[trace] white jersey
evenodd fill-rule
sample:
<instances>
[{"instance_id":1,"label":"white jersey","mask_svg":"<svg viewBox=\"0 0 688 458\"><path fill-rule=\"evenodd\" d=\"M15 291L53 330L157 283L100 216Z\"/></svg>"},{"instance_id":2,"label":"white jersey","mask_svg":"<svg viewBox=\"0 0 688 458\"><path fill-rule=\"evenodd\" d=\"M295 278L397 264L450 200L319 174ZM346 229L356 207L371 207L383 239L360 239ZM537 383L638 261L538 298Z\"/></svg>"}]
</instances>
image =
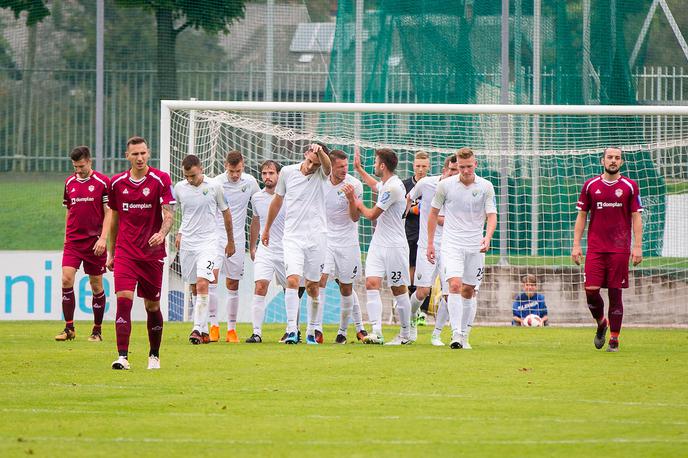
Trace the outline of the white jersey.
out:
<instances>
[{"instance_id":1,"label":"white jersey","mask_svg":"<svg viewBox=\"0 0 688 458\"><path fill-rule=\"evenodd\" d=\"M328 246L339 247L345 247L356 246L359 244L358 235L358 223L353 221L350 216L349 209L349 202L342 189L345 184L349 184L353 186L356 198L361 199L363 192L362 182L348 173L344 180L337 185L333 185L329 177L325 184L325 197L327 216L327 230L328 236L327 240Z\"/></svg>"},{"instance_id":2,"label":"white jersey","mask_svg":"<svg viewBox=\"0 0 688 458\"><path fill-rule=\"evenodd\" d=\"M386 247L398 247L403 246L408 247L405 229L405 221L404 216L406 208L406 203L405 198L406 192L402 181L395 174L384 183L381 182L377 184L378 199L375 205L384 211L378 219L373 236L371 241L371 245Z\"/></svg>"},{"instance_id":3,"label":"white jersey","mask_svg":"<svg viewBox=\"0 0 688 458\"><path fill-rule=\"evenodd\" d=\"M444 207L445 219L442 243L443 247L478 249L483 236L486 214L497 213L494 187L489 181L476 175L474 182L467 186L460 181L460 175L445 178L439 182L435 196L432 202L432 207L437 208Z\"/></svg>"},{"instance_id":4,"label":"white jersey","mask_svg":"<svg viewBox=\"0 0 688 458\"><path fill-rule=\"evenodd\" d=\"M284 238L306 239L313 234L323 234L327 233L326 212L324 193L324 182L329 179L323 172L321 166L311 175L304 175L300 169L302 162L284 167L280 172L278 181L276 186L275 193L284 197L285 217L285 223Z\"/></svg>"},{"instance_id":5,"label":"white jersey","mask_svg":"<svg viewBox=\"0 0 688 458\"><path fill-rule=\"evenodd\" d=\"M229 206L232 217L233 233L236 248L243 250L245 246L246 234L245 230L248 204L252 195L260 190L257 182L255 178L249 174L243 173L237 182L231 182L226 172L214 178L221 186L226 200ZM217 229L220 235L221 240L226 240L226 233L222 216L219 212L217 218Z\"/></svg>"},{"instance_id":6,"label":"white jersey","mask_svg":"<svg viewBox=\"0 0 688 458\"><path fill-rule=\"evenodd\" d=\"M265 247L262 243L258 243L258 250L267 250L267 252L272 253L281 258L283 250L282 240L283 236L285 219L284 206L283 206L273 222L270 231L270 239L269 246ZM270 205L274 196L263 189L252 196L251 201L254 217L258 216L260 224L260 234L262 235L266 224Z\"/></svg>"},{"instance_id":7,"label":"white jersey","mask_svg":"<svg viewBox=\"0 0 688 458\"><path fill-rule=\"evenodd\" d=\"M431 204L436 192L437 186L441 179L441 176L433 176L431 177L425 177L418 181L408 194L409 197L412 201L421 198L420 203L419 228L419 236L417 244L420 247L427 248L428 242L428 220L431 209ZM437 224L434 239L434 245L437 249L441 243L442 234L444 226Z\"/></svg>"},{"instance_id":8,"label":"white jersey","mask_svg":"<svg viewBox=\"0 0 688 458\"><path fill-rule=\"evenodd\" d=\"M174 192L177 202L181 205L182 219L179 231L182 236L180 250L194 250L214 247L217 242L218 236L217 232L212 224L208 224L208 221L212 221L216 214L228 209L220 186L213 180L205 176L199 186L195 186L184 180L177 183L174 188ZM223 233L225 231L223 223Z\"/></svg>"}]
</instances>

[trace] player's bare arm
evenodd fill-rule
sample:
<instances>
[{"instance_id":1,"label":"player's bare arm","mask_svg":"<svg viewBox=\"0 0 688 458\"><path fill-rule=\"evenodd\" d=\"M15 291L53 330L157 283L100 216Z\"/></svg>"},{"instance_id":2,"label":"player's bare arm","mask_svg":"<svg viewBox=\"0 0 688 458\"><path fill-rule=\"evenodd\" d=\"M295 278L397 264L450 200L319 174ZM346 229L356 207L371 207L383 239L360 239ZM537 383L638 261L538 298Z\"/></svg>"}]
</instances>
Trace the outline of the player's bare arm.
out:
<instances>
[{"instance_id":1,"label":"player's bare arm","mask_svg":"<svg viewBox=\"0 0 688 458\"><path fill-rule=\"evenodd\" d=\"M487 224L486 233L481 241L480 246L480 252L484 253L488 251L490 247L491 240L496 229L497 223L497 213L489 213L486 217Z\"/></svg>"},{"instance_id":2,"label":"player's bare arm","mask_svg":"<svg viewBox=\"0 0 688 458\"><path fill-rule=\"evenodd\" d=\"M152 235L148 242L149 246L153 247L164 243L165 237L169 232L173 223L174 216L174 212L171 205L165 203L162 207L163 220L159 231Z\"/></svg>"},{"instance_id":3,"label":"player's bare arm","mask_svg":"<svg viewBox=\"0 0 688 458\"><path fill-rule=\"evenodd\" d=\"M643 231L641 214L638 212L633 212L631 216L632 218L633 241L633 245L631 255L633 265L636 266L642 262L642 229Z\"/></svg>"},{"instance_id":4,"label":"player's bare arm","mask_svg":"<svg viewBox=\"0 0 688 458\"><path fill-rule=\"evenodd\" d=\"M271 227L281 208L283 203L284 198L278 194L274 194L271 203L269 207L267 218L264 231L262 235L261 241L265 247L269 246L269 235Z\"/></svg>"},{"instance_id":5,"label":"player's bare arm","mask_svg":"<svg viewBox=\"0 0 688 458\"><path fill-rule=\"evenodd\" d=\"M110 231L108 242L108 254L107 259L106 266L108 270L113 271L114 265L114 251L116 243L118 233L119 219L119 215L117 211L111 209L111 219L109 231Z\"/></svg>"},{"instance_id":6,"label":"player's bare arm","mask_svg":"<svg viewBox=\"0 0 688 458\"><path fill-rule=\"evenodd\" d=\"M233 226L231 212L228 208L222 212L224 225L226 233L227 239L227 243L225 247L225 253L227 257L231 257L235 252L236 250L233 233Z\"/></svg>"},{"instance_id":7,"label":"player's bare arm","mask_svg":"<svg viewBox=\"0 0 688 458\"><path fill-rule=\"evenodd\" d=\"M434 238L439 217L439 208L432 207L429 214L428 219L428 227L427 229L428 233L428 237L426 255L428 260L431 264L435 264L436 258L436 254L434 246Z\"/></svg>"},{"instance_id":8,"label":"player's bare arm","mask_svg":"<svg viewBox=\"0 0 688 458\"><path fill-rule=\"evenodd\" d=\"M384 210L377 206L375 206L372 208L368 208L361 200L357 200L357 207L361 215L370 220L371 221L376 221L382 214Z\"/></svg>"},{"instance_id":9,"label":"player's bare arm","mask_svg":"<svg viewBox=\"0 0 688 458\"><path fill-rule=\"evenodd\" d=\"M574 227L574 233L573 246L571 255L572 259L575 264L580 265L581 263L583 252L582 254L581 242L587 221L587 212L579 210L576 221Z\"/></svg>"},{"instance_id":10,"label":"player's bare arm","mask_svg":"<svg viewBox=\"0 0 688 458\"><path fill-rule=\"evenodd\" d=\"M249 236L250 256L252 261L255 261L255 256L257 247L257 243L260 235L260 220L258 215L254 212L252 215L250 227Z\"/></svg>"},{"instance_id":11,"label":"player's bare arm","mask_svg":"<svg viewBox=\"0 0 688 458\"><path fill-rule=\"evenodd\" d=\"M357 222L360 218L360 211L357 206L357 198L355 194L355 190L353 186L348 183L342 186L342 191L345 195L348 201L349 216L353 222Z\"/></svg>"},{"instance_id":12,"label":"player's bare arm","mask_svg":"<svg viewBox=\"0 0 688 458\"><path fill-rule=\"evenodd\" d=\"M93 250L95 255L100 256L106 251L107 247L107 236L110 229L110 224L112 216L112 212L110 208L105 204L103 204L103 208L104 214L103 223L101 233L95 245Z\"/></svg>"},{"instance_id":13,"label":"player's bare arm","mask_svg":"<svg viewBox=\"0 0 688 458\"><path fill-rule=\"evenodd\" d=\"M326 154L320 145L315 144L311 146L318 155L323 173L327 176L329 176L331 172L331 161L328 154Z\"/></svg>"},{"instance_id":14,"label":"player's bare arm","mask_svg":"<svg viewBox=\"0 0 688 458\"><path fill-rule=\"evenodd\" d=\"M369 187L376 191L378 182L375 178L366 172L362 165L359 148L355 146L354 153L354 167L355 169L361 177L364 183Z\"/></svg>"}]
</instances>

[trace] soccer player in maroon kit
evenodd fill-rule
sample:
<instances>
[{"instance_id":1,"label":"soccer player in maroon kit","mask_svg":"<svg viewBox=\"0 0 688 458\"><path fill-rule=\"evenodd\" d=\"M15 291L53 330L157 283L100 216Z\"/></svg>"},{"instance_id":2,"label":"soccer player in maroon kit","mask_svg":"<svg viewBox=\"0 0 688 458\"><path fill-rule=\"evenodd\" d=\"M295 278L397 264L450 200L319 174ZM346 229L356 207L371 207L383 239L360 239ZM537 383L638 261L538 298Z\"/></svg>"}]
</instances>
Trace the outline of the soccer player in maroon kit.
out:
<instances>
[{"instance_id":1,"label":"soccer player in maroon kit","mask_svg":"<svg viewBox=\"0 0 688 458\"><path fill-rule=\"evenodd\" d=\"M110 232L110 247L107 267L114 272L115 289L117 296L117 306L115 327L119 357L112 364L112 368L118 370L129 369L128 355L134 288L143 299L147 313L147 324L150 347L148 369L160 369L159 352L163 327L163 318L160 308L161 290L165 255L165 238L171 227L174 213L171 206L175 203L170 175L147 165L150 154L145 138L134 136L127 141L126 158L131 162L131 169L112 177L108 204L112 210L112 220Z\"/></svg>"},{"instance_id":2,"label":"soccer player in maroon kit","mask_svg":"<svg viewBox=\"0 0 688 458\"><path fill-rule=\"evenodd\" d=\"M595 348L601 349L604 345L608 327L611 333L607 352L617 352L619 347L619 337L623 316L622 288L628 288L629 254L634 266L642 262L642 222L640 212L643 211L638 185L632 180L620 174L620 169L623 164L622 151L614 146L604 149L602 160L604 173L585 182L577 204L578 214L574 229L573 251L571 255L574 262L579 265L582 258L581 240L585 229L588 211L590 214L590 223L588 231L588 248L585 263L585 289L588 306L593 317L597 322L597 329L594 341ZM609 308L607 319L604 315L604 301L600 294L600 288L608 288ZM633 233L633 244L631 249L631 229Z\"/></svg>"},{"instance_id":3,"label":"soccer player in maroon kit","mask_svg":"<svg viewBox=\"0 0 688 458\"><path fill-rule=\"evenodd\" d=\"M102 341L101 326L103 319L106 299L103 287L102 276L106 269L106 245L107 233L110 224L111 212L107 205L110 180L106 176L93 170L90 152L88 146L78 146L73 149L70 154L75 173L66 179L63 197L63 205L67 208L62 266L62 310L66 325L64 331L54 337L56 341L73 340L76 335L74 325L75 297L73 289L76 271L83 262L85 272L89 277L92 293L92 306L94 317L94 326L88 341Z\"/></svg>"}]
</instances>

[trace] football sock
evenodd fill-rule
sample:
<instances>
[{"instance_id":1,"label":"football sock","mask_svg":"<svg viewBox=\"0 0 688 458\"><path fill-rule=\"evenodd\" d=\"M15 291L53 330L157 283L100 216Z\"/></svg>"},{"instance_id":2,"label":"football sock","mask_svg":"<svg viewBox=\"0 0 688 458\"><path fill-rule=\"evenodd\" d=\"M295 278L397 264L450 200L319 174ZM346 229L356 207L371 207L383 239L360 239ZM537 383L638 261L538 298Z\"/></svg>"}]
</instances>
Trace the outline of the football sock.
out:
<instances>
[{"instance_id":1,"label":"football sock","mask_svg":"<svg viewBox=\"0 0 688 458\"><path fill-rule=\"evenodd\" d=\"M210 283L208 290L209 298L208 315L208 319L212 326L219 326L219 321L217 315L218 308L217 289L217 284Z\"/></svg>"},{"instance_id":2,"label":"football sock","mask_svg":"<svg viewBox=\"0 0 688 458\"><path fill-rule=\"evenodd\" d=\"M253 334L262 335L262 326L264 318L266 305L266 297L254 294L253 299L252 310L252 314Z\"/></svg>"},{"instance_id":3,"label":"football sock","mask_svg":"<svg viewBox=\"0 0 688 458\"><path fill-rule=\"evenodd\" d=\"M407 292L402 294L394 297L397 301L397 310L399 314L400 322L400 334L402 338L408 338L410 334L411 304Z\"/></svg>"},{"instance_id":4,"label":"football sock","mask_svg":"<svg viewBox=\"0 0 688 458\"><path fill-rule=\"evenodd\" d=\"M461 323L462 311L462 299L459 293L450 293L448 296L448 300L447 305L450 324L453 332L459 332Z\"/></svg>"},{"instance_id":5,"label":"football sock","mask_svg":"<svg viewBox=\"0 0 688 458\"><path fill-rule=\"evenodd\" d=\"M461 334L468 335L472 326L475 316L477 308L477 299L474 297L467 299L462 297L462 311L461 330Z\"/></svg>"},{"instance_id":6,"label":"football sock","mask_svg":"<svg viewBox=\"0 0 688 458\"><path fill-rule=\"evenodd\" d=\"M121 356L123 351L125 356L128 352L128 348L131 331L131 310L133 305L133 301L134 300L122 297L117 297L117 304L115 326L117 346Z\"/></svg>"},{"instance_id":7,"label":"football sock","mask_svg":"<svg viewBox=\"0 0 688 458\"><path fill-rule=\"evenodd\" d=\"M373 333L381 336L382 330L382 304L380 292L379 290L367 290L367 309L372 328Z\"/></svg>"},{"instance_id":8,"label":"football sock","mask_svg":"<svg viewBox=\"0 0 688 458\"><path fill-rule=\"evenodd\" d=\"M228 290L227 300L226 304L227 308L227 327L228 331L236 329L236 322L238 311L239 302L238 291L234 290Z\"/></svg>"},{"instance_id":9,"label":"football sock","mask_svg":"<svg viewBox=\"0 0 688 458\"><path fill-rule=\"evenodd\" d=\"M200 310L198 307L198 296L192 294L191 298L191 302L193 313L193 317L192 317L194 325L193 326L193 331L201 332L201 326L200 319L201 321Z\"/></svg>"},{"instance_id":10,"label":"football sock","mask_svg":"<svg viewBox=\"0 0 688 458\"><path fill-rule=\"evenodd\" d=\"M587 301L588 306L593 317L599 324L604 317L604 303L600 293L600 289L592 290L587 289L585 290Z\"/></svg>"},{"instance_id":11,"label":"football sock","mask_svg":"<svg viewBox=\"0 0 688 458\"><path fill-rule=\"evenodd\" d=\"M204 329L204 325L207 326L208 317L207 315L208 311L209 295L207 294L198 294L195 302L194 311L194 330L197 330L202 333Z\"/></svg>"},{"instance_id":12,"label":"football sock","mask_svg":"<svg viewBox=\"0 0 688 458\"><path fill-rule=\"evenodd\" d=\"M326 299L326 288L319 288L319 293L318 297L319 305L317 312L315 323L315 329L316 329L322 332L323 330L323 318Z\"/></svg>"},{"instance_id":13,"label":"football sock","mask_svg":"<svg viewBox=\"0 0 688 458\"><path fill-rule=\"evenodd\" d=\"M414 292L410 297L411 312L411 316L414 317L417 313L422 303L417 297L417 291L414 291Z\"/></svg>"},{"instance_id":14,"label":"football sock","mask_svg":"<svg viewBox=\"0 0 688 458\"><path fill-rule=\"evenodd\" d=\"M623 311L622 290L619 288L608 288L609 306L609 319L610 333L612 337L618 337L622 326L623 315Z\"/></svg>"},{"instance_id":15,"label":"football sock","mask_svg":"<svg viewBox=\"0 0 688 458\"><path fill-rule=\"evenodd\" d=\"M361 309L359 299L357 294L354 289L352 292L353 303L352 316L357 333L358 332L364 329Z\"/></svg>"},{"instance_id":16,"label":"football sock","mask_svg":"<svg viewBox=\"0 0 688 458\"><path fill-rule=\"evenodd\" d=\"M74 328L73 322L74 318L75 304L75 297L73 288L62 288L62 309L64 317L66 323L66 327L73 330Z\"/></svg>"},{"instance_id":17,"label":"football sock","mask_svg":"<svg viewBox=\"0 0 688 458\"><path fill-rule=\"evenodd\" d=\"M317 321L320 305L318 297L312 297L309 295L307 295L306 303L307 307L307 335L313 335L315 330L317 326Z\"/></svg>"},{"instance_id":18,"label":"football sock","mask_svg":"<svg viewBox=\"0 0 688 458\"><path fill-rule=\"evenodd\" d=\"M149 355L158 357L162 338L163 326L163 316L159 307L155 312L147 311L147 325L150 348Z\"/></svg>"},{"instance_id":19,"label":"football sock","mask_svg":"<svg viewBox=\"0 0 688 458\"><path fill-rule=\"evenodd\" d=\"M354 304L353 294L348 296L341 296L340 315L340 319L339 334L347 335L346 334L349 322L351 317Z\"/></svg>"},{"instance_id":20,"label":"football sock","mask_svg":"<svg viewBox=\"0 0 688 458\"><path fill-rule=\"evenodd\" d=\"M438 306L435 319L435 327L432 333L439 336L447 322L448 318L448 312L447 303L443 296L442 298L441 296Z\"/></svg>"},{"instance_id":21,"label":"football sock","mask_svg":"<svg viewBox=\"0 0 688 458\"><path fill-rule=\"evenodd\" d=\"M102 324L104 316L105 306L106 300L104 290L99 293L94 293L92 299L92 308L94 316L94 327L100 328Z\"/></svg>"},{"instance_id":22,"label":"football sock","mask_svg":"<svg viewBox=\"0 0 688 458\"><path fill-rule=\"evenodd\" d=\"M285 303L287 319L287 332L297 332L297 318L299 303L298 290L296 289L287 288L285 291Z\"/></svg>"}]
</instances>

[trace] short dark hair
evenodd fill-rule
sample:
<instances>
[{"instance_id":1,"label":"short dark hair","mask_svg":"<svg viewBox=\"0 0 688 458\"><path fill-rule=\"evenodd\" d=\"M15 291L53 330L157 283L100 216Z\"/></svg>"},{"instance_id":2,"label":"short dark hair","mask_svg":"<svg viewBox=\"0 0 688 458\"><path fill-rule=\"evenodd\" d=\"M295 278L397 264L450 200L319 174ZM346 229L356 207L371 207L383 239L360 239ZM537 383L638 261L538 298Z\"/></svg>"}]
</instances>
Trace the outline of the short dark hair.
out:
<instances>
[{"instance_id":1,"label":"short dark hair","mask_svg":"<svg viewBox=\"0 0 688 458\"><path fill-rule=\"evenodd\" d=\"M331 160L335 159L342 160L348 160L348 155L342 150L336 149L331 151L330 150L329 156Z\"/></svg>"},{"instance_id":2,"label":"short dark hair","mask_svg":"<svg viewBox=\"0 0 688 458\"><path fill-rule=\"evenodd\" d=\"M383 148L376 150L375 154L386 167L389 171L393 173L396 168L398 163L398 159L396 153L392 149L388 148Z\"/></svg>"},{"instance_id":3,"label":"short dark hair","mask_svg":"<svg viewBox=\"0 0 688 458\"><path fill-rule=\"evenodd\" d=\"M228 165L235 166L241 162L245 161L244 160L242 153L236 150L235 150L228 152L225 161Z\"/></svg>"},{"instance_id":4,"label":"short dark hair","mask_svg":"<svg viewBox=\"0 0 688 458\"><path fill-rule=\"evenodd\" d=\"M464 148L460 148L457 152L456 155L458 159L469 159L474 157L474 154L472 150L468 147L462 147Z\"/></svg>"},{"instance_id":5,"label":"short dark hair","mask_svg":"<svg viewBox=\"0 0 688 458\"><path fill-rule=\"evenodd\" d=\"M448 156L447 156L444 162L444 168L448 168L450 163L454 163L458 162L457 156L456 154L452 154Z\"/></svg>"},{"instance_id":6,"label":"short dark hair","mask_svg":"<svg viewBox=\"0 0 688 458\"><path fill-rule=\"evenodd\" d=\"M143 144L147 144L145 145L148 146L148 144L145 138L141 136L133 136L128 139L126 144L127 148L131 145Z\"/></svg>"},{"instance_id":7,"label":"short dark hair","mask_svg":"<svg viewBox=\"0 0 688 458\"><path fill-rule=\"evenodd\" d=\"M83 159L86 160L90 160L91 156L89 146L78 146L74 148L70 153L70 157L72 161L78 161Z\"/></svg>"},{"instance_id":8,"label":"short dark hair","mask_svg":"<svg viewBox=\"0 0 688 458\"><path fill-rule=\"evenodd\" d=\"M196 166L201 166L201 162L200 160L196 155L190 154L185 157L182 161L182 165L183 169L187 171Z\"/></svg>"},{"instance_id":9,"label":"short dark hair","mask_svg":"<svg viewBox=\"0 0 688 458\"><path fill-rule=\"evenodd\" d=\"M537 277L533 274L526 274L521 277L521 282L525 284L527 283L532 284L537 284Z\"/></svg>"},{"instance_id":10,"label":"short dark hair","mask_svg":"<svg viewBox=\"0 0 688 458\"><path fill-rule=\"evenodd\" d=\"M281 170L282 166L277 162L273 160L266 160L260 164L260 170L261 174L265 167L273 166L278 174Z\"/></svg>"},{"instance_id":11,"label":"short dark hair","mask_svg":"<svg viewBox=\"0 0 688 458\"><path fill-rule=\"evenodd\" d=\"M320 146L326 154L330 155L330 151L328 147L323 143L319 141L312 141L311 144L315 144Z\"/></svg>"},{"instance_id":12,"label":"short dark hair","mask_svg":"<svg viewBox=\"0 0 688 458\"><path fill-rule=\"evenodd\" d=\"M623 159L623 151L621 147L617 146L608 146L603 149L602 155L603 159L606 155L607 150L613 149L621 152L622 157Z\"/></svg>"}]
</instances>

